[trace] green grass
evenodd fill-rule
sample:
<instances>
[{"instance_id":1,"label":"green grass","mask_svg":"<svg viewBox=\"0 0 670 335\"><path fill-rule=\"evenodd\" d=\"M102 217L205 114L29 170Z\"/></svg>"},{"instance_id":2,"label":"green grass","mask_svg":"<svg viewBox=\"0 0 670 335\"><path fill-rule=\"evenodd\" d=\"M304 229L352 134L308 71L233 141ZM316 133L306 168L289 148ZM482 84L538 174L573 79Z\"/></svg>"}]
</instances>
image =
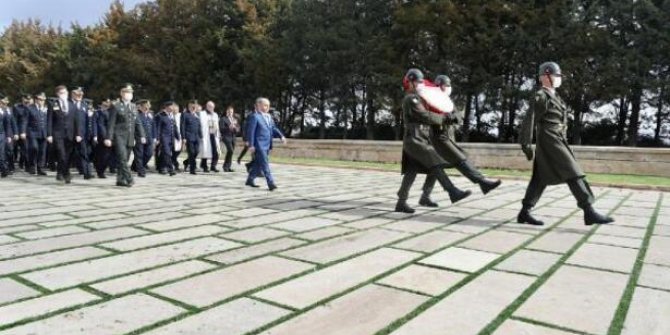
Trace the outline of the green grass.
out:
<instances>
[{"instance_id":1,"label":"green grass","mask_svg":"<svg viewBox=\"0 0 670 335\"><path fill-rule=\"evenodd\" d=\"M587 177L590 182L595 185L650 188L656 188L666 190L670 190L670 178L656 176L613 174L588 173ZM272 162L279 163L318 166L385 171L400 172L400 163L387 163L356 161L347 161L317 158L293 158L272 156ZM507 169L484 169L479 170L487 176L494 177L521 179L530 179L531 171L526 171ZM450 174L457 173L454 169L449 169Z\"/></svg>"}]
</instances>

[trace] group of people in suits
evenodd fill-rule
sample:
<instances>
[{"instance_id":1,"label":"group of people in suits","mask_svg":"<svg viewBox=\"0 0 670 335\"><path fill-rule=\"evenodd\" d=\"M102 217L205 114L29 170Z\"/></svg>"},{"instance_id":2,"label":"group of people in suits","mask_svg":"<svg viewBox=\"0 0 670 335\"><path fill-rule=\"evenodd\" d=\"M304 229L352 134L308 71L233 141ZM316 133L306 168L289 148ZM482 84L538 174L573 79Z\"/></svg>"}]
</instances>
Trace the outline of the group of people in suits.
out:
<instances>
[{"instance_id":1,"label":"group of people in suits","mask_svg":"<svg viewBox=\"0 0 670 335\"><path fill-rule=\"evenodd\" d=\"M222 168L224 172L234 172L232 165L236 136L242 131L232 106L228 107L223 115L219 116L214 102L208 101L203 109L196 99L189 101L186 109L182 112L174 101L164 102L157 113L153 112L151 102L143 99L133 102L134 92L132 85L126 84L119 89L119 98L114 101L106 99L96 109L91 99L84 99L84 89L78 86L69 91L65 85L57 86L54 91L56 97L48 99L45 93L22 96L22 102L11 107L7 97L0 94L0 173L3 178L13 173L16 165L33 175L46 176L49 169L56 172L56 179L69 185L72 179L71 169L75 166L84 179L106 178L107 171L117 174L116 186L130 187L134 184L133 171L139 177L145 177L151 160L155 157L155 166L158 173L173 176L181 170L178 156L185 150L187 158L182 162L184 170L196 175L197 159L203 172L219 172L218 166L221 149L225 146L226 152ZM264 175L271 190L276 188L268 163L268 156L273 136L284 138L270 115L267 119L270 101L261 97L256 104L256 110L247 117L245 133L251 135L245 137L245 149L253 153L253 158L247 167L250 175ZM251 178L247 185L257 187ZM134 160L128 164L131 152Z\"/></svg>"}]
</instances>

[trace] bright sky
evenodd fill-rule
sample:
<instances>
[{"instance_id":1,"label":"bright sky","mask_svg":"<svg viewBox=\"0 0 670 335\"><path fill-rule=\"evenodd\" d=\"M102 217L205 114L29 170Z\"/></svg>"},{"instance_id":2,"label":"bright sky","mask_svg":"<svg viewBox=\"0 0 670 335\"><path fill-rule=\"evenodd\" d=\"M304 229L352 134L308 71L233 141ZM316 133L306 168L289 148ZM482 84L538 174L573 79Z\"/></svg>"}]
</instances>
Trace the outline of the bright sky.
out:
<instances>
[{"instance_id":1,"label":"bright sky","mask_svg":"<svg viewBox=\"0 0 670 335\"><path fill-rule=\"evenodd\" d=\"M111 4L112 0L0 0L0 32L10 25L13 19L24 21L30 18L39 18L45 25L50 23L56 26L61 26L66 29L69 29L71 22L77 22L82 25L86 26L98 23ZM148 0L122 0L126 9L132 8L137 4Z\"/></svg>"}]
</instances>

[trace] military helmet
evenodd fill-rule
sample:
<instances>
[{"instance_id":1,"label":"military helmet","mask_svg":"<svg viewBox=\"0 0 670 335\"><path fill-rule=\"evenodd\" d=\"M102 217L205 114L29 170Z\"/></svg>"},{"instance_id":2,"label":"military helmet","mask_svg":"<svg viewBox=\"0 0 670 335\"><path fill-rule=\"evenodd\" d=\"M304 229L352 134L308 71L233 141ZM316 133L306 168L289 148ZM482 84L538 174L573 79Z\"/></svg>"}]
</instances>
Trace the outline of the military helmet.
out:
<instances>
[{"instance_id":1,"label":"military helmet","mask_svg":"<svg viewBox=\"0 0 670 335\"><path fill-rule=\"evenodd\" d=\"M450 78L446 75L439 75L435 78L435 82L434 82L437 86L441 86L443 85L447 86L451 86L451 82Z\"/></svg>"},{"instance_id":2,"label":"military helmet","mask_svg":"<svg viewBox=\"0 0 670 335\"><path fill-rule=\"evenodd\" d=\"M539 76L548 75L560 76L562 75L560 67L557 63L553 62L545 62L539 66Z\"/></svg>"},{"instance_id":3,"label":"military helmet","mask_svg":"<svg viewBox=\"0 0 670 335\"><path fill-rule=\"evenodd\" d=\"M408 81L413 82L419 81L419 82L423 81L424 77L423 73L418 69L414 68L408 70L405 76L405 77Z\"/></svg>"}]
</instances>

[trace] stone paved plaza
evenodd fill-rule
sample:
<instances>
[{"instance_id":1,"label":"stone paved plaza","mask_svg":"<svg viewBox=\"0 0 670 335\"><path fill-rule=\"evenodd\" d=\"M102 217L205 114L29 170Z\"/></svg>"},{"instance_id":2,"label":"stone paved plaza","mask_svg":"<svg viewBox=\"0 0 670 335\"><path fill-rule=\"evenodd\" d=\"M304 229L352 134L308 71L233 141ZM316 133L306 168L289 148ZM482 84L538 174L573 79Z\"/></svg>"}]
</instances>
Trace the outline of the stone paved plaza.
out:
<instances>
[{"instance_id":1,"label":"stone paved plaza","mask_svg":"<svg viewBox=\"0 0 670 335\"><path fill-rule=\"evenodd\" d=\"M598 209L609 212L618 220L614 226L585 227L567 186L549 188L535 212L549 224L539 228L513 224L526 183L506 180L499 189L485 197L462 177L455 181L476 193L456 206L449 205L445 192L434 192L439 209L418 208L415 215L392 213L400 175L395 173L274 165L279 188L276 192L244 187L244 173L165 176L151 174L131 189L114 187L114 179L85 181L79 178L68 186L58 184L53 177L39 178L18 174L0 182L0 334L221 334L352 335L383 334L406 335L439 334L628 334L633 335L670 334L670 195L657 192L595 187ZM418 180L411 195L415 205L421 184Z\"/></svg>"}]
</instances>

